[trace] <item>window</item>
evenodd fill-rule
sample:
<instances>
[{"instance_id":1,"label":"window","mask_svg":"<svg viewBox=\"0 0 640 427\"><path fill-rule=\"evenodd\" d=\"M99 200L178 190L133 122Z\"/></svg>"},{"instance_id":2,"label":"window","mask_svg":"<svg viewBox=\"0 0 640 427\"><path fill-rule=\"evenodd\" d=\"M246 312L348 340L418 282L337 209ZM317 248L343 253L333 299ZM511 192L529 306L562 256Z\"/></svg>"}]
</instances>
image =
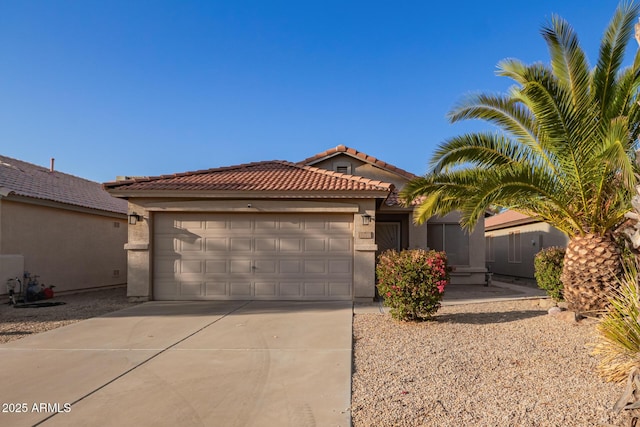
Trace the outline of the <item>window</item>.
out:
<instances>
[{"instance_id":1,"label":"window","mask_svg":"<svg viewBox=\"0 0 640 427\"><path fill-rule=\"evenodd\" d=\"M346 162L340 162L335 164L335 171L339 173L346 174L351 174L352 172L352 168L350 163Z\"/></svg>"},{"instance_id":2,"label":"window","mask_svg":"<svg viewBox=\"0 0 640 427\"><path fill-rule=\"evenodd\" d=\"M485 257L487 262L493 262L495 261L494 256L494 247L493 236L486 236L485 239Z\"/></svg>"},{"instance_id":3,"label":"window","mask_svg":"<svg viewBox=\"0 0 640 427\"><path fill-rule=\"evenodd\" d=\"M521 243L520 232L509 232L508 251L508 263L521 263Z\"/></svg>"},{"instance_id":4,"label":"window","mask_svg":"<svg viewBox=\"0 0 640 427\"><path fill-rule=\"evenodd\" d=\"M450 265L469 266L469 235L457 224L427 224L427 243L430 248L439 251L445 251Z\"/></svg>"}]
</instances>

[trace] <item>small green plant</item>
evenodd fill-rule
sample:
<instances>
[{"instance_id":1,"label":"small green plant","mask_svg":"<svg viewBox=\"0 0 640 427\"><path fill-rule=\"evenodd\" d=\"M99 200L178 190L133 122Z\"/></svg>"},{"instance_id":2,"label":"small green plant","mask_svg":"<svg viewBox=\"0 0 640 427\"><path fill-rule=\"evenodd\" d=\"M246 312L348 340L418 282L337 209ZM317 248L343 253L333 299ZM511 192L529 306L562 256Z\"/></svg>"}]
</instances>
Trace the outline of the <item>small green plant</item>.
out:
<instances>
[{"instance_id":1,"label":"small green plant","mask_svg":"<svg viewBox=\"0 0 640 427\"><path fill-rule=\"evenodd\" d=\"M621 382L627 378L631 370L636 367L640 368L640 292L638 282L638 268L635 260L627 257L624 264L624 275L619 279L619 287L614 291L614 295L609 299L610 305L607 311L600 320L597 326L598 336L594 347L593 354L600 357L598 372L606 381Z\"/></svg>"},{"instance_id":2,"label":"small green plant","mask_svg":"<svg viewBox=\"0 0 640 427\"><path fill-rule=\"evenodd\" d=\"M444 252L428 251L418 249L399 252L393 250L387 251L380 255L376 269L378 281L377 287L380 294L384 299L385 305L389 306L392 317L398 320L422 320L431 318L440 307L445 288L449 282L446 254Z\"/></svg>"},{"instance_id":3,"label":"small green plant","mask_svg":"<svg viewBox=\"0 0 640 427\"><path fill-rule=\"evenodd\" d=\"M563 262L565 254L565 249L558 247L549 247L541 250L537 253L534 259L534 276L539 287L547 292L547 295L556 301L563 301L563 286L560 279L563 267Z\"/></svg>"}]
</instances>

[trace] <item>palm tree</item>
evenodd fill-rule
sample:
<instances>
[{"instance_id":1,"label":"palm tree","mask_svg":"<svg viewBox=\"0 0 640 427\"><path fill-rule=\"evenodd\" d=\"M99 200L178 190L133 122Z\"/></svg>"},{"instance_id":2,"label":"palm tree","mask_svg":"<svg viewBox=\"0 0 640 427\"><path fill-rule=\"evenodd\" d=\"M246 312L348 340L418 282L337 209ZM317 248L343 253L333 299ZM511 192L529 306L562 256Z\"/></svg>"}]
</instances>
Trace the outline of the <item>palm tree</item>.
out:
<instances>
[{"instance_id":1,"label":"palm tree","mask_svg":"<svg viewBox=\"0 0 640 427\"><path fill-rule=\"evenodd\" d=\"M417 204L414 221L422 223L435 215L443 215L455 210L461 212L461 225L471 231L488 208L494 205L515 210L545 221L566 233L570 238L562 276L565 297L571 309L581 312L602 310L607 304L606 295L620 269L621 256L613 232L624 220L636 182L635 150L640 129L640 107L637 102L640 83L640 54L636 53L633 65L623 68L622 62L639 8L632 3L622 3L618 7L602 38L597 65L591 69L575 32L565 20L555 15L541 31L551 57L550 65L539 63L528 65L516 59L505 59L498 64L497 75L509 77L516 83L506 94L478 94L466 98L448 114L451 122L469 119L480 119L498 127L499 131L469 133L454 137L440 144L431 160L429 174L411 181L401 193L406 202Z\"/></svg>"}]
</instances>

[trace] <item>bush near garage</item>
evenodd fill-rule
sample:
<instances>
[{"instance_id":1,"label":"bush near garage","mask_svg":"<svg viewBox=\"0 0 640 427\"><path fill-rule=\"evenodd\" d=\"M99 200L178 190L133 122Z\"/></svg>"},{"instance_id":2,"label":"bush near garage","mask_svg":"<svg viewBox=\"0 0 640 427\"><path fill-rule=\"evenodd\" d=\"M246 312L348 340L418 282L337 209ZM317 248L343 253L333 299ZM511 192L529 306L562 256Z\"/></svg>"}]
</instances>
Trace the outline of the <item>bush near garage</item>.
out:
<instances>
[{"instance_id":1,"label":"bush near garage","mask_svg":"<svg viewBox=\"0 0 640 427\"><path fill-rule=\"evenodd\" d=\"M535 255L534 262L534 274L538 287L546 291L547 295L556 301L563 301L563 285L560 279L563 267L563 262L565 254L565 249L560 247L549 247L541 250Z\"/></svg>"},{"instance_id":2,"label":"bush near garage","mask_svg":"<svg viewBox=\"0 0 640 427\"><path fill-rule=\"evenodd\" d=\"M449 282L449 272L445 253L432 250L428 251L420 249L406 250L399 253L394 250L384 252L379 257L376 269L378 283L377 288L385 303L390 308L390 312L393 318L404 321L430 319L440 308L445 289Z\"/></svg>"}]
</instances>

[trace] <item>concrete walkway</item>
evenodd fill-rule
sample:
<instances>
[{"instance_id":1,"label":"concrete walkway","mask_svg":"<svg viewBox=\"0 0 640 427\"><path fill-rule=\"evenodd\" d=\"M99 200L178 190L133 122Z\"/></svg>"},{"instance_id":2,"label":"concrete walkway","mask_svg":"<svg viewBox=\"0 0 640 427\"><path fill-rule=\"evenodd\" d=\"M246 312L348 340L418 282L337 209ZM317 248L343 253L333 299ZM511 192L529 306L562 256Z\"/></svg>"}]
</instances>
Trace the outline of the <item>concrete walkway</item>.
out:
<instances>
[{"instance_id":1,"label":"concrete walkway","mask_svg":"<svg viewBox=\"0 0 640 427\"><path fill-rule=\"evenodd\" d=\"M491 286L473 285L449 285L445 290L445 295L442 301L442 306L468 304L525 299L544 299L548 298L546 292L536 287L515 284L493 280ZM388 308L384 306L381 302L372 303L354 304L354 314L375 313L388 313Z\"/></svg>"},{"instance_id":2,"label":"concrete walkway","mask_svg":"<svg viewBox=\"0 0 640 427\"><path fill-rule=\"evenodd\" d=\"M293 302L234 302L152 302L29 337L0 346L1 381L0 394L3 406L0 415L0 425L5 426L282 426L350 426L352 304L348 302L315 303Z\"/></svg>"}]
</instances>

